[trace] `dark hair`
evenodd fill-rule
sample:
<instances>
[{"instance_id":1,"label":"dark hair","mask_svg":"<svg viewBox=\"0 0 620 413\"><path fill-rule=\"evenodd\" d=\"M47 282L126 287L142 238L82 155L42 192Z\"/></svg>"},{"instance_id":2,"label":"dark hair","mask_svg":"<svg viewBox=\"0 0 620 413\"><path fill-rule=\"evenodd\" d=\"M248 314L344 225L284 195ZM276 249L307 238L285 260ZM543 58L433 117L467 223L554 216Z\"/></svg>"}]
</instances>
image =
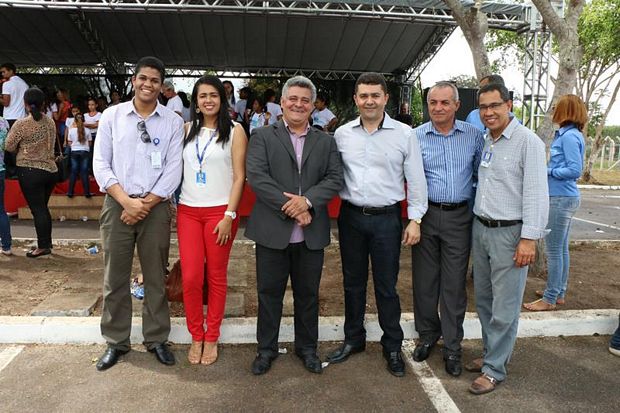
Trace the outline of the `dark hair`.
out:
<instances>
[{"instance_id":1,"label":"dark hair","mask_svg":"<svg viewBox=\"0 0 620 413\"><path fill-rule=\"evenodd\" d=\"M383 91L387 94L387 84L384 76L378 73L372 72L367 72L360 75L357 80L355 84L355 88L354 90L357 94L359 84L380 85Z\"/></svg>"},{"instance_id":2,"label":"dark hair","mask_svg":"<svg viewBox=\"0 0 620 413\"><path fill-rule=\"evenodd\" d=\"M163 84L165 76L165 67L163 62L159 58L152 56L147 56L139 59L136 64L134 76L138 74L143 67L149 67L158 70L160 73L160 79Z\"/></svg>"},{"instance_id":3,"label":"dark hair","mask_svg":"<svg viewBox=\"0 0 620 413\"><path fill-rule=\"evenodd\" d=\"M194 86L192 93L190 107L191 119L190 121L191 125L190 130L184 141L184 145L192 141L198 134L204 122L204 117L201 112L196 113L197 105L197 97L200 85L209 85L214 87L218 92L220 99L220 106L217 123L218 137L216 142L220 142L223 146L228 142L233 124L230 118L229 112L229 108L224 87L219 78L211 75L205 75L197 80Z\"/></svg>"},{"instance_id":4,"label":"dark hair","mask_svg":"<svg viewBox=\"0 0 620 413\"><path fill-rule=\"evenodd\" d=\"M3 63L0 67L0 68L4 68L9 70L13 72L14 73L16 73L16 66L12 63Z\"/></svg>"},{"instance_id":5,"label":"dark hair","mask_svg":"<svg viewBox=\"0 0 620 413\"><path fill-rule=\"evenodd\" d=\"M190 106L190 102L188 98L186 93L184 91L180 91L176 93L180 98L185 108L189 108Z\"/></svg>"},{"instance_id":6,"label":"dark hair","mask_svg":"<svg viewBox=\"0 0 620 413\"><path fill-rule=\"evenodd\" d=\"M258 96L254 96L256 97L252 97L248 102L248 104L249 105L245 106L253 111L253 108L254 102L258 102L259 106L260 105L264 110L266 105L265 99L262 98Z\"/></svg>"},{"instance_id":7,"label":"dark hair","mask_svg":"<svg viewBox=\"0 0 620 413\"><path fill-rule=\"evenodd\" d=\"M271 98L275 97L276 96L276 92L272 89L266 89L263 96L264 98L264 102L270 102Z\"/></svg>"},{"instance_id":8,"label":"dark hair","mask_svg":"<svg viewBox=\"0 0 620 413\"><path fill-rule=\"evenodd\" d=\"M84 118L82 113L77 113L74 119L75 124L76 123L78 135L78 142L83 145L86 141L85 134L84 122Z\"/></svg>"},{"instance_id":9,"label":"dark hair","mask_svg":"<svg viewBox=\"0 0 620 413\"><path fill-rule=\"evenodd\" d=\"M236 102L234 91L234 86L232 82L228 80L226 80L222 82L225 86L225 84L229 84L231 86L232 90L232 94L231 98L232 104L235 104Z\"/></svg>"},{"instance_id":10,"label":"dark hair","mask_svg":"<svg viewBox=\"0 0 620 413\"><path fill-rule=\"evenodd\" d=\"M327 94L323 92L319 92L318 91L316 100L319 100L325 103L326 106L330 105L329 104L329 99Z\"/></svg>"},{"instance_id":11,"label":"dark hair","mask_svg":"<svg viewBox=\"0 0 620 413\"><path fill-rule=\"evenodd\" d=\"M511 100L510 94L508 90L504 85L496 83L490 83L479 89L478 95L478 100L481 94L494 91L498 91L503 102L507 102Z\"/></svg>"},{"instance_id":12,"label":"dark hair","mask_svg":"<svg viewBox=\"0 0 620 413\"><path fill-rule=\"evenodd\" d=\"M490 84L496 84L505 85L505 83L503 77L499 75L493 74L482 77L480 80L480 82L487 80L489 85Z\"/></svg>"},{"instance_id":13,"label":"dark hair","mask_svg":"<svg viewBox=\"0 0 620 413\"><path fill-rule=\"evenodd\" d=\"M42 111L44 103L46 99L44 92L40 89L36 87L30 87L24 94L24 101L26 106L28 106L34 120L37 121L41 120L42 116Z\"/></svg>"}]
</instances>

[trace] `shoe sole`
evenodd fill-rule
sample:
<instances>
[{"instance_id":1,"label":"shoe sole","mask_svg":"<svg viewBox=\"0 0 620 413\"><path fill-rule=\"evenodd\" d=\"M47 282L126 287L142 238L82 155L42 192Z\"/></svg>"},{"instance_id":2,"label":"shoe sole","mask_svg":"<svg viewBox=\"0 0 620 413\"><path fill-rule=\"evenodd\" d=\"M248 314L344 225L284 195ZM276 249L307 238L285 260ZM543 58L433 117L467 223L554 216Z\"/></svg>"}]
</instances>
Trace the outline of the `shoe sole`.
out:
<instances>
[{"instance_id":1,"label":"shoe sole","mask_svg":"<svg viewBox=\"0 0 620 413\"><path fill-rule=\"evenodd\" d=\"M610 347L608 348L610 353L616 356L620 357L620 349L617 349Z\"/></svg>"}]
</instances>

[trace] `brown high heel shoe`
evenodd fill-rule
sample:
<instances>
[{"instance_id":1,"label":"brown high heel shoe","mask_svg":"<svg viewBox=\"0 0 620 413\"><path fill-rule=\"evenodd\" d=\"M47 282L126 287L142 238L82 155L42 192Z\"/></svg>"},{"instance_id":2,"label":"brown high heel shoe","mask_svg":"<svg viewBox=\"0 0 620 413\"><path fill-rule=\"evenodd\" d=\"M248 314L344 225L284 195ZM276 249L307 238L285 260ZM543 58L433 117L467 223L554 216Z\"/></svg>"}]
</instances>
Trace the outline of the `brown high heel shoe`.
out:
<instances>
[{"instance_id":1,"label":"brown high heel shoe","mask_svg":"<svg viewBox=\"0 0 620 413\"><path fill-rule=\"evenodd\" d=\"M204 342L204 348L200 362L201 364L206 365L214 364L217 360L218 356L217 342Z\"/></svg>"},{"instance_id":2,"label":"brown high heel shoe","mask_svg":"<svg viewBox=\"0 0 620 413\"><path fill-rule=\"evenodd\" d=\"M203 342L201 341L196 341L192 340L192 343L188 351L188 360L192 365L200 364L202 355L203 353Z\"/></svg>"}]
</instances>

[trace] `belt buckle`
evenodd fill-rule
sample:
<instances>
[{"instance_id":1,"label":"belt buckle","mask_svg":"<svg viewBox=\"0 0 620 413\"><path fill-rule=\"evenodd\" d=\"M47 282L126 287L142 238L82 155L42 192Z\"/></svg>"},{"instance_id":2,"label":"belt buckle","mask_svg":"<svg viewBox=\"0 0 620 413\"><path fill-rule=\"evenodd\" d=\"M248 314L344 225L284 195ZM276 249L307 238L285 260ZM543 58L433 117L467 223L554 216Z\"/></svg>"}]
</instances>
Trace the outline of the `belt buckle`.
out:
<instances>
[{"instance_id":1,"label":"belt buckle","mask_svg":"<svg viewBox=\"0 0 620 413\"><path fill-rule=\"evenodd\" d=\"M366 212L366 208L368 207L363 206L362 209L362 214L366 216L371 216L372 214Z\"/></svg>"}]
</instances>

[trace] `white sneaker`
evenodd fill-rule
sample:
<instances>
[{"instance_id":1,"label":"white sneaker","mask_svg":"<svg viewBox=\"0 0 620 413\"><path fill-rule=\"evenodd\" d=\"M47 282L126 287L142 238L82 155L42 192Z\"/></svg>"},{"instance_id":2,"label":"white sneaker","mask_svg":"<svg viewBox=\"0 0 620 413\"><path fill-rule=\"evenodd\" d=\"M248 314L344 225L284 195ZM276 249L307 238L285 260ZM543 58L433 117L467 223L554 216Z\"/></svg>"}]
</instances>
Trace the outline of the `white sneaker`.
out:
<instances>
[{"instance_id":1,"label":"white sneaker","mask_svg":"<svg viewBox=\"0 0 620 413\"><path fill-rule=\"evenodd\" d=\"M13 254L11 250L10 249L8 250L0 250L0 253L6 256L12 256Z\"/></svg>"},{"instance_id":2,"label":"white sneaker","mask_svg":"<svg viewBox=\"0 0 620 413\"><path fill-rule=\"evenodd\" d=\"M617 349L610 347L608 348L610 353L616 356L619 356L620 358L620 349Z\"/></svg>"}]
</instances>

